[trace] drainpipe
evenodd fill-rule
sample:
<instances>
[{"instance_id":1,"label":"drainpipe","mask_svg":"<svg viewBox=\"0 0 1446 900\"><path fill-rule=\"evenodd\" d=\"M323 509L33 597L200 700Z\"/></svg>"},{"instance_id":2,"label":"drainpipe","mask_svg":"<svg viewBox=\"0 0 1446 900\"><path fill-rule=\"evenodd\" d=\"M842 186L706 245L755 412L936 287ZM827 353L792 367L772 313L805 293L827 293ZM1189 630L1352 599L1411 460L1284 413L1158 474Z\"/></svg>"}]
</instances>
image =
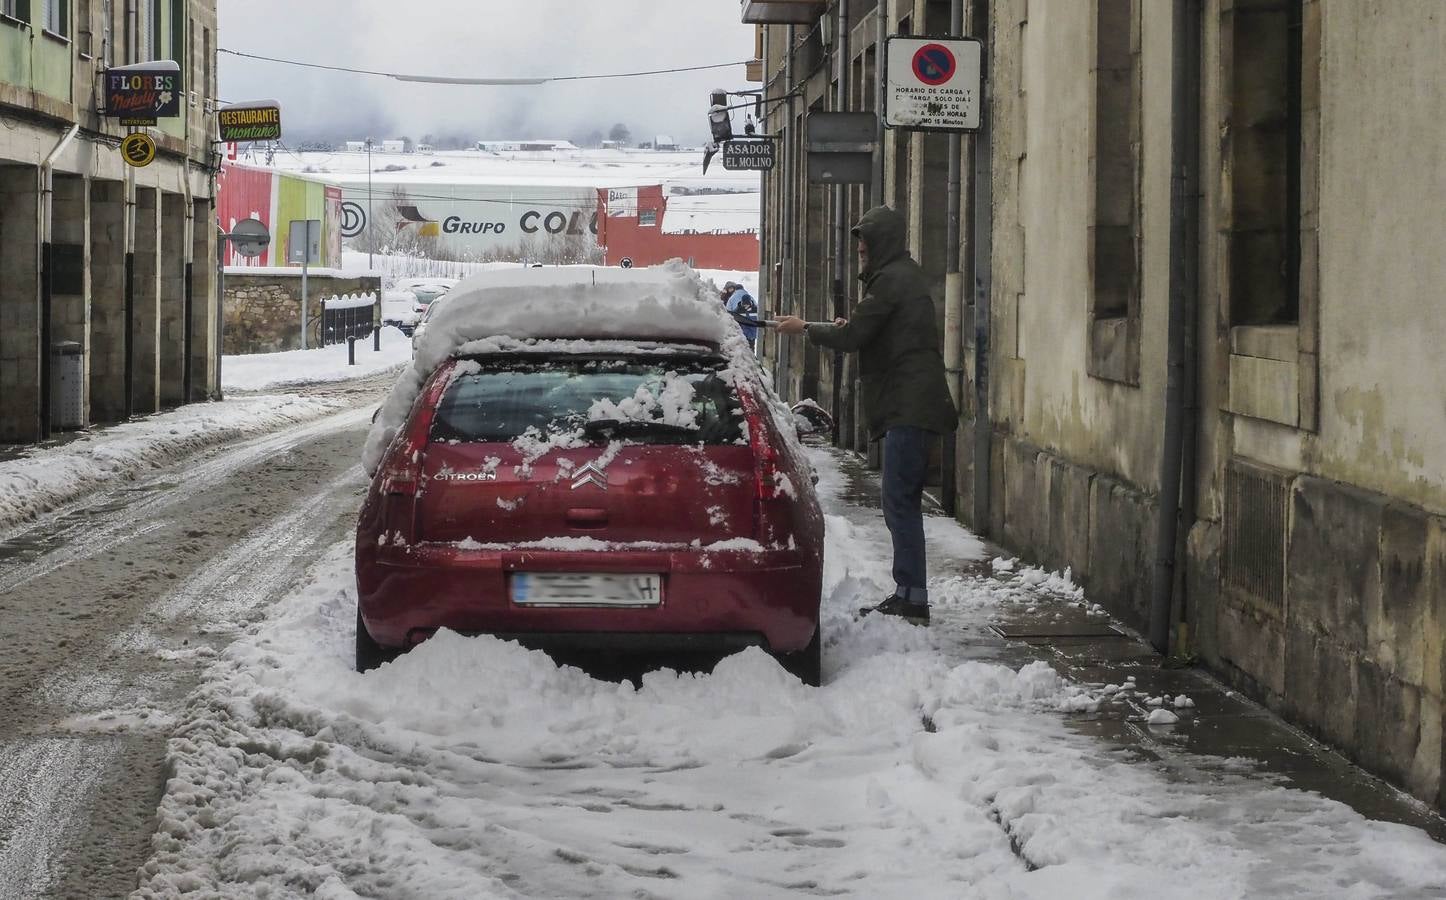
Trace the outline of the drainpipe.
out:
<instances>
[{"instance_id":1,"label":"drainpipe","mask_svg":"<svg viewBox=\"0 0 1446 900\"><path fill-rule=\"evenodd\" d=\"M217 243L216 278L215 296L209 300L215 304L215 314L213 360L215 387L209 394L210 399L218 401L223 400L222 381L222 372L224 341L224 271L230 245L228 235L220 234L218 173L222 164L218 159L213 168L208 157L208 185L211 201L211 217L205 226L218 233ZM211 146L220 145L219 119L218 115L212 122Z\"/></svg>"},{"instance_id":2,"label":"drainpipe","mask_svg":"<svg viewBox=\"0 0 1446 900\"><path fill-rule=\"evenodd\" d=\"M952 132L948 137L948 176L946 226L946 257L944 339L944 359L949 387L956 409L962 408L964 384L963 353L963 275L961 271L960 223L961 209L961 136ZM941 494L945 514L953 516L957 513L957 467L958 439L957 430L946 433L944 440ZM951 0L950 36L963 35L963 0Z\"/></svg>"},{"instance_id":3,"label":"drainpipe","mask_svg":"<svg viewBox=\"0 0 1446 900\"><path fill-rule=\"evenodd\" d=\"M1185 523L1177 542L1177 558L1187 562L1176 567L1176 607L1173 621L1177 622L1176 651L1189 653L1192 645L1189 634L1189 598L1186 577L1188 567L1188 538L1197 517L1199 481L1196 474L1199 451L1199 425L1202 406L1200 394L1200 334L1199 269L1200 262L1199 209L1201 199L1200 176L1200 137L1202 49L1203 13L1194 0L1187 22L1187 69L1193 81L1187 96L1186 125L1186 245L1188 253L1184 256L1186 287L1184 409L1181 508L1181 522Z\"/></svg>"},{"instance_id":4,"label":"drainpipe","mask_svg":"<svg viewBox=\"0 0 1446 900\"><path fill-rule=\"evenodd\" d=\"M769 204L773 175L772 171L763 171L760 181L760 206L761 218L759 232L760 247L758 293L757 300L761 318L767 318L774 296L771 275L772 266L770 261L774 240L769 222L771 215ZM769 54L768 41L769 28L765 25L759 25L761 32L761 69L762 75L761 98L767 101L770 79L768 69ZM762 329L758 332L757 353L759 357L766 359L768 350L767 329ZM772 112L770 103L757 125L764 135L776 133L769 127L768 118Z\"/></svg>"},{"instance_id":5,"label":"drainpipe","mask_svg":"<svg viewBox=\"0 0 1446 900\"><path fill-rule=\"evenodd\" d=\"M833 313L835 317L845 317L849 314L845 283L847 270L848 230L845 185L834 186L834 220ZM841 112L847 110L849 101L848 82L851 73L849 20L847 0L839 0L837 7L837 33L835 45L837 80L835 109ZM832 368L833 379L832 400L833 429L832 440L836 446L840 438L839 424L843 421L843 373L845 354L834 350Z\"/></svg>"},{"instance_id":6,"label":"drainpipe","mask_svg":"<svg viewBox=\"0 0 1446 900\"><path fill-rule=\"evenodd\" d=\"M194 201L191 183L189 137L187 155L183 162L182 179L186 206L184 219L182 264L183 284L183 378L183 405L192 402L193 375L192 352L192 332L194 316L194 295L192 281L194 270Z\"/></svg>"},{"instance_id":7,"label":"drainpipe","mask_svg":"<svg viewBox=\"0 0 1446 900\"><path fill-rule=\"evenodd\" d=\"M885 50L892 4L891 0L878 0L875 12L876 23L875 48L875 85L874 110L878 120L873 161L873 179L870 188L870 207L883 206L885 171L885 144L886 130L883 123L883 110L885 99Z\"/></svg>"},{"instance_id":8,"label":"drainpipe","mask_svg":"<svg viewBox=\"0 0 1446 900\"><path fill-rule=\"evenodd\" d=\"M123 352L124 367L123 401L123 420L129 420L134 414L134 393L135 337L134 331L135 303L135 250L137 205L135 169L126 165L125 180L125 202L126 206L125 231Z\"/></svg>"},{"instance_id":9,"label":"drainpipe","mask_svg":"<svg viewBox=\"0 0 1446 900\"><path fill-rule=\"evenodd\" d=\"M794 223L796 183L800 171L795 148L798 144L794 89L794 59L796 47L796 26L787 26L787 43L784 55L784 69L788 141L785 150L780 202L782 217L781 237L783 270L779 277L781 287L779 303L787 299L789 309L779 311L802 316L804 312L793 307L797 298L794 259ZM784 398L792 397L785 387L791 379L791 342L781 339L778 344L779 357L774 368L774 388Z\"/></svg>"},{"instance_id":10,"label":"drainpipe","mask_svg":"<svg viewBox=\"0 0 1446 900\"><path fill-rule=\"evenodd\" d=\"M992 16L988 0L976 0L974 7L975 28L984 43L985 72L984 77L986 102L981 112L981 127L975 139L973 157L973 213L974 331L975 345L974 378L976 416L973 438L973 528L981 536L988 535L990 519L991 444L992 428L989 399L989 366L992 297L992 105L990 97L988 72L994 61L992 50Z\"/></svg>"},{"instance_id":11,"label":"drainpipe","mask_svg":"<svg viewBox=\"0 0 1446 900\"><path fill-rule=\"evenodd\" d=\"M1174 0L1172 33L1172 120L1169 303L1167 326L1167 377L1163 442L1159 474L1159 494L1149 632L1150 642L1158 652L1168 653L1180 529L1182 468L1184 461L1184 402L1187 374L1186 329L1193 315L1194 267L1190 258L1197 250L1188 243L1195 206L1191 194L1195 161L1199 157L1191 142L1196 137L1198 61L1198 43L1192 23L1199 20L1199 7L1191 0Z\"/></svg>"},{"instance_id":12,"label":"drainpipe","mask_svg":"<svg viewBox=\"0 0 1446 900\"><path fill-rule=\"evenodd\" d=\"M42 440L49 438L52 430L51 399L53 387L50 361L53 325L53 277L54 201L53 169L55 162L78 134L81 125L76 123L71 125L42 163L39 172L42 197L40 207L41 220L40 275L41 300L40 323L39 436Z\"/></svg>"}]
</instances>

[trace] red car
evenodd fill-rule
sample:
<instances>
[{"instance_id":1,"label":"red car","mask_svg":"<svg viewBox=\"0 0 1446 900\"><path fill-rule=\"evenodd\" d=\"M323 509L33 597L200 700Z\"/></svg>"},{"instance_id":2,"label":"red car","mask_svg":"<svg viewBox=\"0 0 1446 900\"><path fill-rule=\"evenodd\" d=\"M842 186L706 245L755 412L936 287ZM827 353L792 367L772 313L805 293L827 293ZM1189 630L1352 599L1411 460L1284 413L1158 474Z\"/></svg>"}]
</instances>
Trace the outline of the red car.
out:
<instances>
[{"instance_id":1,"label":"red car","mask_svg":"<svg viewBox=\"0 0 1446 900\"><path fill-rule=\"evenodd\" d=\"M823 521L810 466L778 417L790 415L763 385L757 364L740 365L714 343L654 340L638 344L559 341L449 357L425 378L408 417L386 448L361 511L356 540L358 670L368 670L444 628L467 634L489 634L543 649L731 652L749 646L763 647L808 684L819 683Z\"/></svg>"}]
</instances>

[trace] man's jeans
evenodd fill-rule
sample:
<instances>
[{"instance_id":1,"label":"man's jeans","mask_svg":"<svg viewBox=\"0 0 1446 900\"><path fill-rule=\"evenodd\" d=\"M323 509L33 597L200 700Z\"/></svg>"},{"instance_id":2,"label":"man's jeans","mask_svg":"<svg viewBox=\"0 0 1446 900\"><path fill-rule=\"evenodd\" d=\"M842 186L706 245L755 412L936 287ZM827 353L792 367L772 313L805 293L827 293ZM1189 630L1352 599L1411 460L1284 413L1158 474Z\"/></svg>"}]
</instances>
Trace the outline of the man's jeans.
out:
<instances>
[{"instance_id":1,"label":"man's jeans","mask_svg":"<svg viewBox=\"0 0 1446 900\"><path fill-rule=\"evenodd\" d=\"M895 426L886 432L883 442L882 509L893 544L893 572L897 595L906 599L928 603L925 543L922 513L922 497L927 475L931 441L937 436L932 432L914 426Z\"/></svg>"}]
</instances>

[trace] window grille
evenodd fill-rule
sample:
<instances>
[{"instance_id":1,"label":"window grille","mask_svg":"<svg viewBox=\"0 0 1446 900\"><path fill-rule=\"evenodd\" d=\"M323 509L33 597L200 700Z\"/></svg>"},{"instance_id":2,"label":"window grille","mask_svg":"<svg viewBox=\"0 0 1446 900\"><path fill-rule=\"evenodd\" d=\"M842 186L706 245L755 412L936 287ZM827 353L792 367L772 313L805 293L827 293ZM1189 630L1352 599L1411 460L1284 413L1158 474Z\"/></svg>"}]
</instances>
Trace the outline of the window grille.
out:
<instances>
[{"instance_id":1,"label":"window grille","mask_svg":"<svg viewBox=\"0 0 1446 900\"><path fill-rule=\"evenodd\" d=\"M1225 481L1223 583L1234 593L1252 599L1259 607L1279 614L1283 614L1287 507L1290 485L1283 475L1233 462L1226 468Z\"/></svg>"}]
</instances>

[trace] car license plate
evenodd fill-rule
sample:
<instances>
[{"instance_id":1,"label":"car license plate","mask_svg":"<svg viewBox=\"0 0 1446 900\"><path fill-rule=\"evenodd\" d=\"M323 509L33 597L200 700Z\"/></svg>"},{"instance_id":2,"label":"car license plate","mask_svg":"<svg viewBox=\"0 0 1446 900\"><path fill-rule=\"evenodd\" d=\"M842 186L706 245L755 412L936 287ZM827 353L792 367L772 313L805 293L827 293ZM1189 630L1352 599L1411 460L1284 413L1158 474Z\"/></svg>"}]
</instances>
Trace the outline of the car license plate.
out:
<instances>
[{"instance_id":1,"label":"car license plate","mask_svg":"<svg viewBox=\"0 0 1446 900\"><path fill-rule=\"evenodd\" d=\"M659 605L661 600L661 575L651 574L538 573L514 573L511 578L511 595L514 603L529 606L588 606L611 607L646 607Z\"/></svg>"}]
</instances>

